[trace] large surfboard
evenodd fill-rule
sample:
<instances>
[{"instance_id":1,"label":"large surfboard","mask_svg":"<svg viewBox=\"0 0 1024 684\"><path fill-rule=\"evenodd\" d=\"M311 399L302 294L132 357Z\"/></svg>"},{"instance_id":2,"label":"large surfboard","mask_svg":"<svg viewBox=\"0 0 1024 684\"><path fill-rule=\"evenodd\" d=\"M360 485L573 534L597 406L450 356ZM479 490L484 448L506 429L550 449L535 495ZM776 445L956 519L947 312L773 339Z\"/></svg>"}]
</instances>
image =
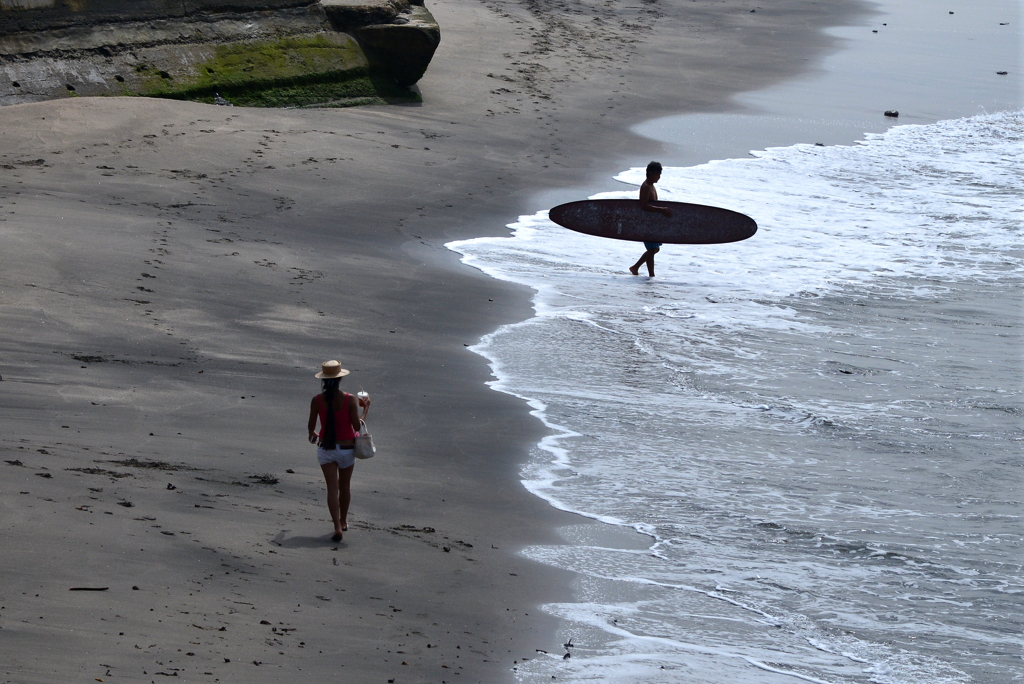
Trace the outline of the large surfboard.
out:
<instances>
[{"instance_id":1,"label":"large surfboard","mask_svg":"<svg viewBox=\"0 0 1024 684\"><path fill-rule=\"evenodd\" d=\"M672 216L666 217L661 213L641 209L639 200L613 199L576 201L556 206L549 211L549 218L560 226L589 235L623 240L680 244L714 244L734 242L747 239L756 234L757 226L753 219L743 214L722 208L688 203L657 201L655 205L669 207Z\"/></svg>"}]
</instances>

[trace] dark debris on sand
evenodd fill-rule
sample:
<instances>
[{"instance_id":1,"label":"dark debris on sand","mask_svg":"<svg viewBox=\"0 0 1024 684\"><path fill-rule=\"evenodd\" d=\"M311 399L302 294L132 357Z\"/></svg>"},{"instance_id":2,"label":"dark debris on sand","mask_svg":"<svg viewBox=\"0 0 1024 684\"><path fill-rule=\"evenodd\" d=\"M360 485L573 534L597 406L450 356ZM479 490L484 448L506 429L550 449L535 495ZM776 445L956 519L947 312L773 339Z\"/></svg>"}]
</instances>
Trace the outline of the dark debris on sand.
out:
<instances>
[{"instance_id":1,"label":"dark debris on sand","mask_svg":"<svg viewBox=\"0 0 1024 684\"><path fill-rule=\"evenodd\" d=\"M129 459L119 460L98 461L96 462L109 463L125 467L129 467L141 469L148 469L166 471L200 470L190 466L178 464L172 464L161 461L144 461L134 458Z\"/></svg>"},{"instance_id":2,"label":"dark debris on sand","mask_svg":"<svg viewBox=\"0 0 1024 684\"><path fill-rule=\"evenodd\" d=\"M115 478L135 477L130 473L120 472L94 467L84 467L82 468L66 468L67 471L79 472L94 475L103 475Z\"/></svg>"}]
</instances>

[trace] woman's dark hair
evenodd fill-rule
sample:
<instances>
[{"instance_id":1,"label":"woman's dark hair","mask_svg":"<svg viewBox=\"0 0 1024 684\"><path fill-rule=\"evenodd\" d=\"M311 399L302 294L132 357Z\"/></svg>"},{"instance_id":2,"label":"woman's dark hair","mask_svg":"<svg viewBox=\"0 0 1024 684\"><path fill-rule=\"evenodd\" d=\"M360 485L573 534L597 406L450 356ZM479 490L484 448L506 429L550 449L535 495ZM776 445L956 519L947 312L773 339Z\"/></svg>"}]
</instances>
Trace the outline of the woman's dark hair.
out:
<instances>
[{"instance_id":1,"label":"woman's dark hair","mask_svg":"<svg viewBox=\"0 0 1024 684\"><path fill-rule=\"evenodd\" d=\"M334 395L339 391L341 378L331 378L329 379L322 379L322 388L323 400L326 406L326 414L324 422L324 429L320 447L328 450L332 450L336 448L337 442L337 434L335 410L333 403Z\"/></svg>"},{"instance_id":2,"label":"woman's dark hair","mask_svg":"<svg viewBox=\"0 0 1024 684\"><path fill-rule=\"evenodd\" d=\"M646 168L646 172L648 176L655 174L662 174L662 166L659 162L655 161L651 161Z\"/></svg>"}]
</instances>

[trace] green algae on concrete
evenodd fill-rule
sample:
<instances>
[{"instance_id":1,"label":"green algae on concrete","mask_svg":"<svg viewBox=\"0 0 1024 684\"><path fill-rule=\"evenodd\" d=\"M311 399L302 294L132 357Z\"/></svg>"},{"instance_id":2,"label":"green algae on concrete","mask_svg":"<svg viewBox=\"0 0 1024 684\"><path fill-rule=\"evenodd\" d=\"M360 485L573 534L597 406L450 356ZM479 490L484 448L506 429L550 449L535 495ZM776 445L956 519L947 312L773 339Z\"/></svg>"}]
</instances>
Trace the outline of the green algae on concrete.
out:
<instances>
[{"instance_id":1,"label":"green algae on concrete","mask_svg":"<svg viewBox=\"0 0 1024 684\"><path fill-rule=\"evenodd\" d=\"M420 101L419 95L369 66L366 57L357 42L348 34L336 33L265 41L239 42L212 46L212 54L196 54L196 62L183 61L172 71L143 64L136 67L137 95L198 101L212 103L217 95L236 105L264 107L343 106Z\"/></svg>"}]
</instances>

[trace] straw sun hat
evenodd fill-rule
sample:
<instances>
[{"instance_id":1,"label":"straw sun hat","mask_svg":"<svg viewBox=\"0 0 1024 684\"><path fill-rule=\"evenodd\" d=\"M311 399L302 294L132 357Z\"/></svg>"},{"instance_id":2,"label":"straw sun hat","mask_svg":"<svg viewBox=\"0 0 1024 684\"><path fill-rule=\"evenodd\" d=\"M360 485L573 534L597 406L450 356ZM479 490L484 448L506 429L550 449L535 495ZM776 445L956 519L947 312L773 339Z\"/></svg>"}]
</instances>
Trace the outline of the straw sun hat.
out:
<instances>
[{"instance_id":1,"label":"straw sun hat","mask_svg":"<svg viewBox=\"0 0 1024 684\"><path fill-rule=\"evenodd\" d=\"M323 362L321 372L317 373L314 377L320 379L331 379L340 378L349 374L350 371L341 367L340 362L333 360Z\"/></svg>"}]
</instances>

